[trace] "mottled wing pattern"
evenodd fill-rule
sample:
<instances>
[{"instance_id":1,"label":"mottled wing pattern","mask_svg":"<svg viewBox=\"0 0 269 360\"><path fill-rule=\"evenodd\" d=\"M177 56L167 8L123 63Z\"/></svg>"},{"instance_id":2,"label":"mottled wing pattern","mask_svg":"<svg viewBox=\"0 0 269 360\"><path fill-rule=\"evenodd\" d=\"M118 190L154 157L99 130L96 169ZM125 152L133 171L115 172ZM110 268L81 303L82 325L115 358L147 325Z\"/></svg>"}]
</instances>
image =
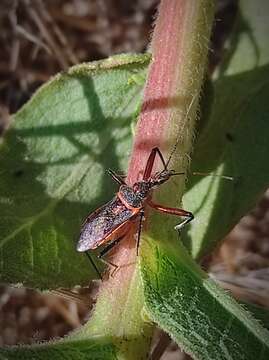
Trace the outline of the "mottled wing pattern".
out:
<instances>
[{"instance_id":1,"label":"mottled wing pattern","mask_svg":"<svg viewBox=\"0 0 269 360\"><path fill-rule=\"evenodd\" d=\"M85 221L82 227L79 240L77 246L77 250L82 252L90 249L94 249L100 245L109 235L123 224L135 214L132 210L128 209L120 200L117 196L115 198L97 210L88 217Z\"/></svg>"}]
</instances>

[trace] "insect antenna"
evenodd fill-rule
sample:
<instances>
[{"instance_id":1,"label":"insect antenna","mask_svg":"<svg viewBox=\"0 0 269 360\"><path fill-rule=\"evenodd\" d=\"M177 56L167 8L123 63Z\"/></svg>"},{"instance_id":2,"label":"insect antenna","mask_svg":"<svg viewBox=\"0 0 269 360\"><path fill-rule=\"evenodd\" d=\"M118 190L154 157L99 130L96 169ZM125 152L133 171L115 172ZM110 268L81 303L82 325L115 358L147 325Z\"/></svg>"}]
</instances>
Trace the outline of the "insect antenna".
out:
<instances>
[{"instance_id":1,"label":"insect antenna","mask_svg":"<svg viewBox=\"0 0 269 360\"><path fill-rule=\"evenodd\" d=\"M176 141L172 149L168 159L165 165L165 168L167 171L168 167L168 166L176 150L179 143L180 138L179 135L181 129L179 128L177 132ZM184 118L184 122L186 120L189 114L194 102L197 97L197 94L195 94L192 98L190 103L187 109L187 111Z\"/></svg>"},{"instance_id":2,"label":"insect antenna","mask_svg":"<svg viewBox=\"0 0 269 360\"><path fill-rule=\"evenodd\" d=\"M187 174L184 172L175 172L170 175L172 176L183 175Z\"/></svg>"},{"instance_id":3,"label":"insect antenna","mask_svg":"<svg viewBox=\"0 0 269 360\"><path fill-rule=\"evenodd\" d=\"M230 176L215 174L204 172L192 172L192 175L204 176L217 177L227 180L232 181L234 181L234 177Z\"/></svg>"}]
</instances>

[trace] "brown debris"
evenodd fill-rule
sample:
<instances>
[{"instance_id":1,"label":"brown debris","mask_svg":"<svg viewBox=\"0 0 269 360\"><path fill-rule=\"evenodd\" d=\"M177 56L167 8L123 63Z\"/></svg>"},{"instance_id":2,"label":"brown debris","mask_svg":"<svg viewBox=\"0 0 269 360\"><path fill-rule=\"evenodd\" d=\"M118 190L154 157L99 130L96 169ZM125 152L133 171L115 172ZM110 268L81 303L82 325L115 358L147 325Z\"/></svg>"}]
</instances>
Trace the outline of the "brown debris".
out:
<instances>
[{"instance_id":1,"label":"brown debris","mask_svg":"<svg viewBox=\"0 0 269 360\"><path fill-rule=\"evenodd\" d=\"M78 63L100 59L116 53L129 52L143 52L148 44L157 0L139 0L132 2L121 0L2 0L0 4L0 22L1 26L0 39L1 52L0 67L0 136L8 125L10 116L24 104L38 87L58 72ZM42 294L36 291L5 286L0 287L0 320L1 324L0 345L22 343L27 344L64 335L85 321L94 303L98 286L94 284L90 288L73 290L72 301L50 294ZM239 299L253 302L266 307L269 306L269 290L268 286L269 274L269 193L267 193L255 209L240 222L226 239L219 251L215 253L209 267L211 275ZM216 20L216 31L212 41L212 49L209 70L213 70L223 56L225 40L232 28L237 8L237 1L229 0L219 0L219 10ZM152 359L178 359L186 357L166 335L159 331L155 339L155 347L152 352ZM61 290L61 295L70 297L67 290Z\"/></svg>"}]
</instances>

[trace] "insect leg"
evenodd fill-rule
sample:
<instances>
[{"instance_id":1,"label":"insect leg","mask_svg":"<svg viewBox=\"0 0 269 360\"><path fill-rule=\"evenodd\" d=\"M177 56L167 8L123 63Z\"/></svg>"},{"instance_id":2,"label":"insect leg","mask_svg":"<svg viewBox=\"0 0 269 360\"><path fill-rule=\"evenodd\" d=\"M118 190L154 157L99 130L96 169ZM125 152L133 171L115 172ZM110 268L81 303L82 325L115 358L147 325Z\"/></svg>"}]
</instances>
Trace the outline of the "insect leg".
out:
<instances>
[{"instance_id":1,"label":"insect leg","mask_svg":"<svg viewBox=\"0 0 269 360\"><path fill-rule=\"evenodd\" d=\"M126 185L126 184L122 178L122 177L115 173L113 170L109 169L107 171L109 174L113 179L115 181L121 185Z\"/></svg>"},{"instance_id":2,"label":"insect leg","mask_svg":"<svg viewBox=\"0 0 269 360\"><path fill-rule=\"evenodd\" d=\"M67 289L61 288L60 289L50 290L49 293L51 293L59 297L61 297L70 301L77 302L75 303L82 304L88 306L88 307L92 305L92 301L88 298L85 296Z\"/></svg>"},{"instance_id":3,"label":"insect leg","mask_svg":"<svg viewBox=\"0 0 269 360\"><path fill-rule=\"evenodd\" d=\"M106 255L112 250L114 246L118 244L125 236L126 235L123 235L118 238L117 238L110 243L102 250L98 256L99 259L105 263L110 265L115 268L114 269L112 273L112 276L118 268L119 266L110 261L103 258Z\"/></svg>"},{"instance_id":4,"label":"insect leg","mask_svg":"<svg viewBox=\"0 0 269 360\"><path fill-rule=\"evenodd\" d=\"M148 200L147 203L148 205L158 211L172 215L183 217L186 217L186 219L182 221L182 222L175 226L175 229L178 230L182 229L186 224L193 220L194 217L192 213L184 210L183 209L167 207L153 203L151 200Z\"/></svg>"},{"instance_id":5,"label":"insect leg","mask_svg":"<svg viewBox=\"0 0 269 360\"><path fill-rule=\"evenodd\" d=\"M138 257L139 250L140 240L142 229L142 225L144 224L142 224L144 217L144 212L143 209L140 213L139 225L137 239L136 249L137 255Z\"/></svg>"},{"instance_id":6,"label":"insect leg","mask_svg":"<svg viewBox=\"0 0 269 360\"><path fill-rule=\"evenodd\" d=\"M153 166L156 156L157 153L166 171L167 167L162 154L158 147L156 147L152 149L148 159L147 162L143 176L143 180L147 180L150 178L152 171Z\"/></svg>"},{"instance_id":7,"label":"insect leg","mask_svg":"<svg viewBox=\"0 0 269 360\"><path fill-rule=\"evenodd\" d=\"M102 276L99 270L93 260L88 252L86 251L85 253L90 262L92 266L95 270L98 275L98 276L102 281Z\"/></svg>"}]
</instances>

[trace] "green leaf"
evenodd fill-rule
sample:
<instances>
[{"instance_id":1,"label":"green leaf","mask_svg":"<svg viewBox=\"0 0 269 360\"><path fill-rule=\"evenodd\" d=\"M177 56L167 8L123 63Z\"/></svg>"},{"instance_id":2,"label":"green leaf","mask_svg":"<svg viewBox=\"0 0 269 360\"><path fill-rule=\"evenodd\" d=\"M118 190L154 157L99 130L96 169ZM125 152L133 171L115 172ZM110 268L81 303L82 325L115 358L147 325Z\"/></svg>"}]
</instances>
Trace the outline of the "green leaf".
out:
<instances>
[{"instance_id":1,"label":"green leaf","mask_svg":"<svg viewBox=\"0 0 269 360\"><path fill-rule=\"evenodd\" d=\"M257 357L265 360L269 358L269 333L230 297L199 269L192 262L182 246L175 243L173 248L157 246L158 238L151 239L147 238L143 247L142 261L141 262L147 315L171 336L188 353L198 360L221 359L252 360Z\"/></svg>"},{"instance_id":2,"label":"green leaf","mask_svg":"<svg viewBox=\"0 0 269 360\"><path fill-rule=\"evenodd\" d=\"M1 206L0 229L0 278L1 282L16 283L41 288L69 287L78 284L85 284L96 275L85 255L76 252L75 248L82 222L89 212L109 200L116 189L112 180L105 172L110 167L117 171L125 168L131 143L131 124L139 108L141 91L143 82L137 80L144 76L149 60L149 55L120 55L98 62L78 65L59 75L40 89L30 101L16 114L0 148L0 202Z\"/></svg>"},{"instance_id":3,"label":"green leaf","mask_svg":"<svg viewBox=\"0 0 269 360\"><path fill-rule=\"evenodd\" d=\"M73 360L71 359L80 360L115 360L117 359L115 347L109 342L97 338L93 340L73 341L63 341L56 343L39 344L27 346L17 346L6 348L0 348L0 360L20 360L24 359L31 360L45 360L49 359L58 360L63 359Z\"/></svg>"},{"instance_id":4,"label":"green leaf","mask_svg":"<svg viewBox=\"0 0 269 360\"><path fill-rule=\"evenodd\" d=\"M229 176L234 176L234 182L215 177L204 177L192 176L187 185L187 192L183 197L184 208L193 212L196 218L188 231L184 233L184 243L190 250L194 258L199 258L210 252L216 245L232 228L246 212L251 209L268 186L269 182L269 149L268 145L269 131L268 115L269 111L268 95L269 91L269 49L268 42L269 24L267 20L269 9L269 1L262 0L256 1L246 0L241 2L240 11L236 28L230 44L230 50L225 61L219 69L213 84L214 101L202 130L195 145L191 170Z\"/></svg>"}]
</instances>

